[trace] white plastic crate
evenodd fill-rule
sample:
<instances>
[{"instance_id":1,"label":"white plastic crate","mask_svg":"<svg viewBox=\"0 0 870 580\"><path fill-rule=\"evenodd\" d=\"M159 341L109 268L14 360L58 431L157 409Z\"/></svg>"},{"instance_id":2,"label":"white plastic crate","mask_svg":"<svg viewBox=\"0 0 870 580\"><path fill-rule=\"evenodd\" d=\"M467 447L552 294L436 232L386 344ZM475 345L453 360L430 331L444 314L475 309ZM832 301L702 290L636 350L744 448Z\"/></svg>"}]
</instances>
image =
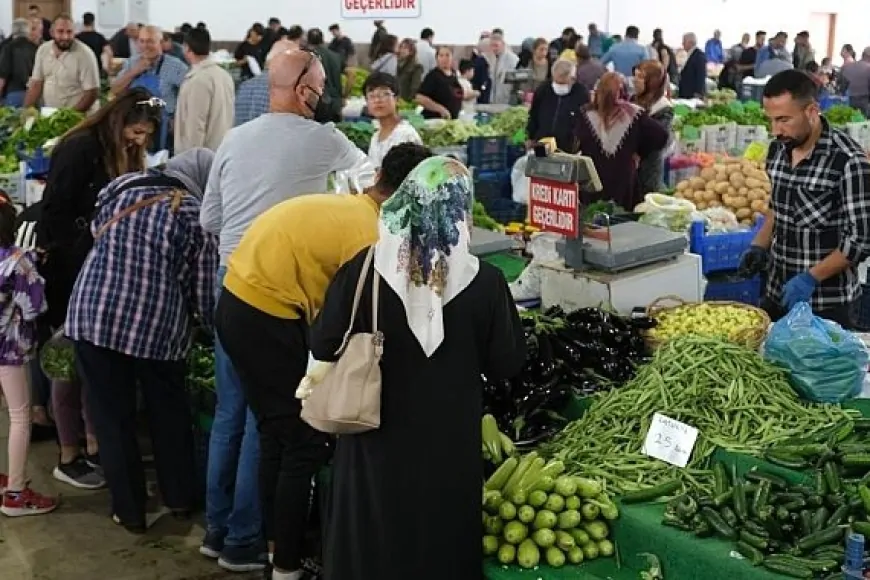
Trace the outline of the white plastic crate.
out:
<instances>
[{"instance_id":1,"label":"white plastic crate","mask_svg":"<svg viewBox=\"0 0 870 580\"><path fill-rule=\"evenodd\" d=\"M25 204L26 190L26 163L19 163L19 171L14 173L0 174L0 187L10 198L14 203L21 204Z\"/></svg>"}]
</instances>

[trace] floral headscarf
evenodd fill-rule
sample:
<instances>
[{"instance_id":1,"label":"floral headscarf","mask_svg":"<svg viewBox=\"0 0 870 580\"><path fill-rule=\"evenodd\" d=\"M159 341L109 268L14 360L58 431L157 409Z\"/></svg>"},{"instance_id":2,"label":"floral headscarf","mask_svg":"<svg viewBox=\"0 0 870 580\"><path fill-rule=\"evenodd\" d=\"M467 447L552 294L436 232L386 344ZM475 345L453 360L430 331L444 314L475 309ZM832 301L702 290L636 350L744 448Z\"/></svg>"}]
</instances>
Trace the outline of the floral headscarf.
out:
<instances>
[{"instance_id":1,"label":"floral headscarf","mask_svg":"<svg viewBox=\"0 0 870 580\"><path fill-rule=\"evenodd\" d=\"M458 161L445 157L432 157L421 162L407 177L395 193L382 205L379 228L380 237L375 250L375 268L402 301L410 327L428 358L434 353L444 338L442 308L471 283L479 269L478 259L470 253L470 218L473 190L473 182L468 169Z\"/></svg>"}]
</instances>

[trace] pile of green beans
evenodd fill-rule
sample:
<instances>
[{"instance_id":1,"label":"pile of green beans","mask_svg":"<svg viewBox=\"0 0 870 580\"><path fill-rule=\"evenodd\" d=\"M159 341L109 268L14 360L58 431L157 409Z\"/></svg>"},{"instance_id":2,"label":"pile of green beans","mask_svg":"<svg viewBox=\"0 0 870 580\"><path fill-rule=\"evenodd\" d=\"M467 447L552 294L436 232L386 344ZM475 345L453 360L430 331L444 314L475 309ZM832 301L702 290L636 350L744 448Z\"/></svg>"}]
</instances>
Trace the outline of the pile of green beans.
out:
<instances>
[{"instance_id":1,"label":"pile of green beans","mask_svg":"<svg viewBox=\"0 0 870 580\"><path fill-rule=\"evenodd\" d=\"M584 416L568 425L540 450L543 454L563 460L569 471L600 479L610 489L621 493L648 488L678 477L689 487L704 489L712 487L710 459L717 448L752 455L760 455L768 447L789 437L804 436L860 415L857 411L843 409L836 405L802 403L789 385L785 371L764 361L757 352L716 338L687 336L673 339L657 350L649 363L640 368L633 379L620 388L599 394ZM699 435L687 467L682 469L644 455L640 450L656 411L699 429Z\"/></svg>"}]
</instances>

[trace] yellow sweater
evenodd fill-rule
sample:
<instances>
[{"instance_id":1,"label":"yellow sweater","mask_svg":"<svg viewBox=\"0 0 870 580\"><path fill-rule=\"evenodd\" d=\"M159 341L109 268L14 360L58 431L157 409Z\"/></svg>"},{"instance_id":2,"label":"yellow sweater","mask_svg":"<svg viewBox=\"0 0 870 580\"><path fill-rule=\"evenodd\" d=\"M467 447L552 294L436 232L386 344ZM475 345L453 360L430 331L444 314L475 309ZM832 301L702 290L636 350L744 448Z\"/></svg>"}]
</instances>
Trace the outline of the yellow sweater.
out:
<instances>
[{"instance_id":1,"label":"yellow sweater","mask_svg":"<svg viewBox=\"0 0 870 580\"><path fill-rule=\"evenodd\" d=\"M339 268L364 248L375 243L378 238L378 204L367 195L312 194L297 197L280 203L259 216L247 230L238 246L229 259L224 287L235 296L250 305L274 317L312 321L322 306L328 285Z\"/></svg>"}]
</instances>

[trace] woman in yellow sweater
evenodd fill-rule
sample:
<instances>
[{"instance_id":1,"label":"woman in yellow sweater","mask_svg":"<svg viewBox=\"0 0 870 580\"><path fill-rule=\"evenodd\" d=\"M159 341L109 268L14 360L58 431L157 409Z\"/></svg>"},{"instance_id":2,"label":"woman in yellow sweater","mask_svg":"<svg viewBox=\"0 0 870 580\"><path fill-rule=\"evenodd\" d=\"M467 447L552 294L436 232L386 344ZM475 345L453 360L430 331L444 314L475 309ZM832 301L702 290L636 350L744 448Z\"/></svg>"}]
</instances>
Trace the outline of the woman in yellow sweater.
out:
<instances>
[{"instance_id":1,"label":"woman in yellow sweater","mask_svg":"<svg viewBox=\"0 0 870 580\"><path fill-rule=\"evenodd\" d=\"M308 359L308 326L320 310L329 284L337 270L364 248L378 240L378 220L380 205L397 189L411 170L432 154L423 146L404 142L390 150L383 159L376 184L359 195L313 194L296 197L274 206L255 220L230 258L223 291L218 301L215 325L220 340L239 375L249 405L257 421L260 440L260 487L265 533L273 560L273 580L295 580L301 573L302 550L308 510L311 479L329 457L328 436L313 429L300 419L301 405L294 392L306 371Z\"/></svg>"}]
</instances>

